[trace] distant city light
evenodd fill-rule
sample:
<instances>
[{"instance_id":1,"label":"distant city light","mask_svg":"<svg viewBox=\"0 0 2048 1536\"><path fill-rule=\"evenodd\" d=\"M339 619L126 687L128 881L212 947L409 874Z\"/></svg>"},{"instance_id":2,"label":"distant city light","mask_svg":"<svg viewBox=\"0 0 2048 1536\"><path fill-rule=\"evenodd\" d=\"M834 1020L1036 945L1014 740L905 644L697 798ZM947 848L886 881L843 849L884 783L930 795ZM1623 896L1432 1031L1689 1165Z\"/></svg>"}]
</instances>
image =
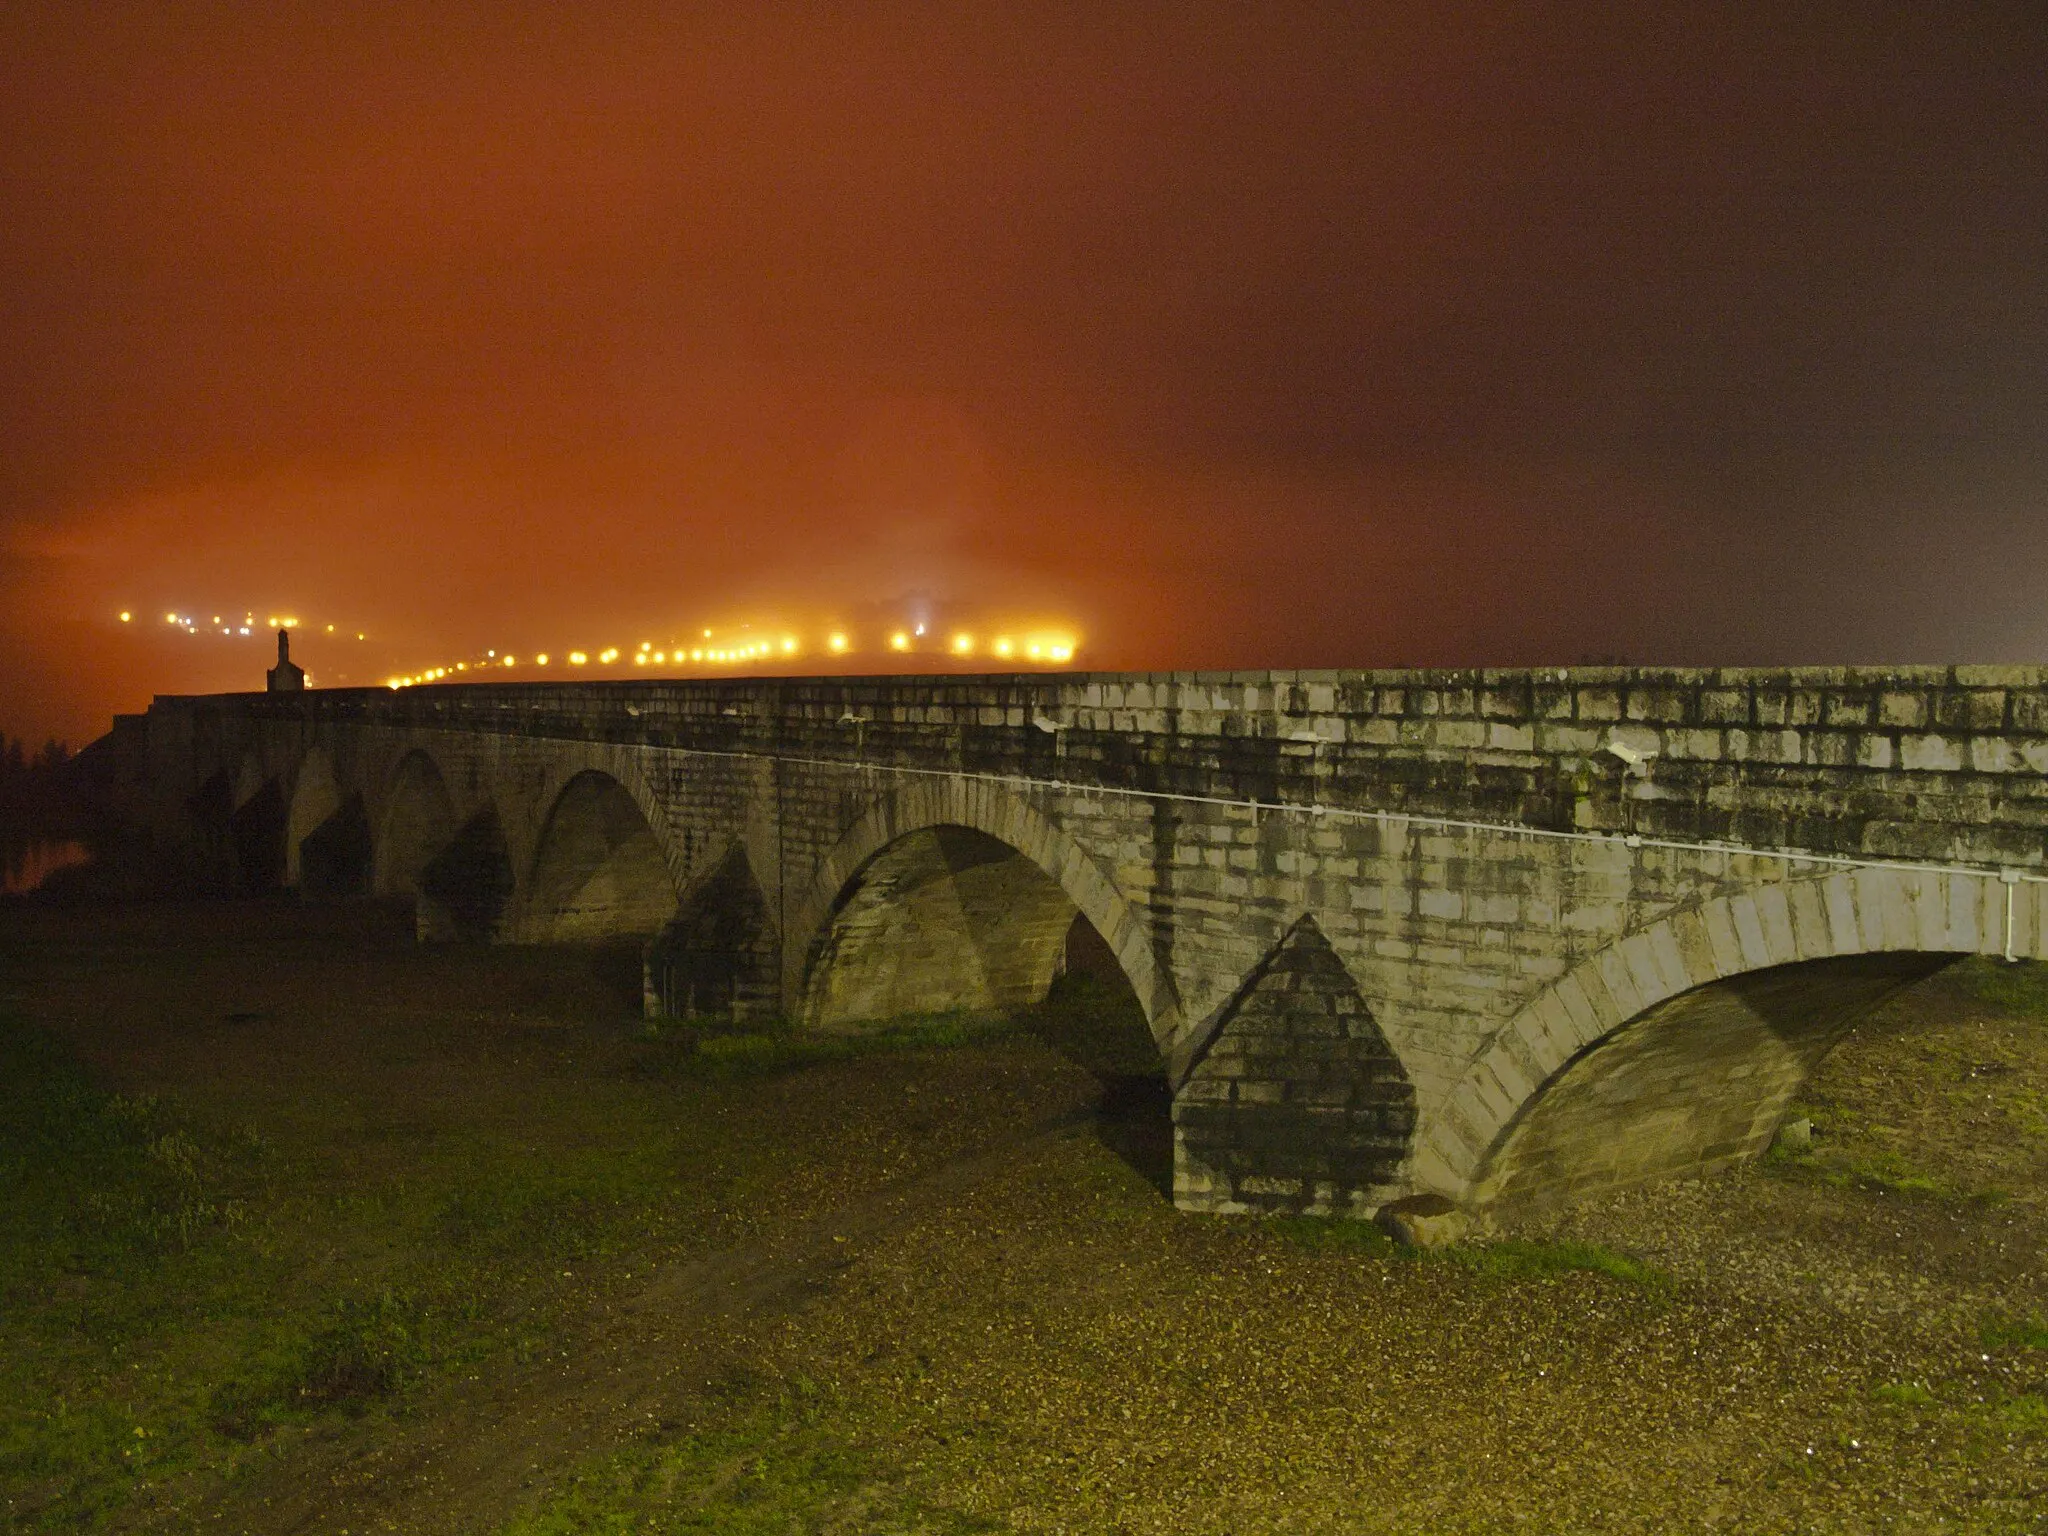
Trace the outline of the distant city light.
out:
<instances>
[{"instance_id":1,"label":"distant city light","mask_svg":"<svg viewBox=\"0 0 2048 1536\"><path fill-rule=\"evenodd\" d=\"M661 648L652 639L636 641L630 656L638 667L744 666L774 657L794 658L816 649L841 658L857 652L854 636L842 628L806 633L763 625L765 634L742 622L734 639L710 644ZM1049 629L1030 633L1015 630L991 637L964 630L942 630L945 651L962 662L980 653L1005 662L1020 658L1039 665L1063 665L1073 660L1078 645L1072 633ZM405 687L518 664L492 647L464 652L411 674L393 674L386 686ZM230 617L212 615L209 632L241 637L310 625L333 636L347 629L337 621L305 620L288 613L272 613L259 629L252 609L239 629ZM932 632L929 620L887 632L886 649L899 654L922 650L919 640ZM568 666L615 665L628 654L618 645L606 645L592 652L577 649L563 654ZM164 612L164 623L196 635L202 626L195 616L175 609ZM549 652L536 652L528 664L545 668L550 662ZM131 607L118 610L120 623L129 624L137 617ZM705 626L700 633L710 642L720 631ZM368 640L366 631L353 631L358 642Z\"/></svg>"}]
</instances>

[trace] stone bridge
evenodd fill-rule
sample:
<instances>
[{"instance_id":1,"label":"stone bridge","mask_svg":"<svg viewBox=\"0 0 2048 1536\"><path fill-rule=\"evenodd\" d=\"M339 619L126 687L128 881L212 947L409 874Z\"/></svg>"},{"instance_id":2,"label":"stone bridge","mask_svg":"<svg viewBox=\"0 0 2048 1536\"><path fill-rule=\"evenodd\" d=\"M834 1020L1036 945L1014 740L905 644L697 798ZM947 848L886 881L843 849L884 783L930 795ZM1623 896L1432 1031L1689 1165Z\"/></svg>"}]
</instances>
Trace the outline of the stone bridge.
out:
<instances>
[{"instance_id":1,"label":"stone bridge","mask_svg":"<svg viewBox=\"0 0 2048 1536\"><path fill-rule=\"evenodd\" d=\"M1174 1091L1177 1203L1195 1210L1366 1212L1403 1193L1438 1192L1468 1206L1550 1202L1602 1185L1712 1168L1758 1152L1818 1059L1882 997L1964 954L2042 957L2048 776L2048 668L1405 671L491 684L159 699L127 732L146 745L142 780L155 836L227 883L415 900L422 939L641 942L651 1012L732 1017L773 1014L824 1030L925 1011L1010 1009L1042 998L1064 966L1087 962L1122 975L1145 1013Z\"/></svg>"}]
</instances>

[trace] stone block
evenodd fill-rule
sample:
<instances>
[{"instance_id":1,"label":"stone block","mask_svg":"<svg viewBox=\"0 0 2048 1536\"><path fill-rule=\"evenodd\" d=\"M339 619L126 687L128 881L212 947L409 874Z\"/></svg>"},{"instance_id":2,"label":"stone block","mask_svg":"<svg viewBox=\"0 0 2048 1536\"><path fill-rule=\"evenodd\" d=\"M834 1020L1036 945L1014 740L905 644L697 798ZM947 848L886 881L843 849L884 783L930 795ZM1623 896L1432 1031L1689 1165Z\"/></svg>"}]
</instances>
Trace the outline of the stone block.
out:
<instances>
[{"instance_id":1,"label":"stone block","mask_svg":"<svg viewBox=\"0 0 2048 1536\"><path fill-rule=\"evenodd\" d=\"M1788 964L1800 958L1796 936L1791 923L1787 893L1784 885L1775 883L1760 887L1754 893L1754 903L1771 964Z\"/></svg>"},{"instance_id":2,"label":"stone block","mask_svg":"<svg viewBox=\"0 0 2048 1536\"><path fill-rule=\"evenodd\" d=\"M1829 693L1824 697L1822 724L1837 729L1866 727L1873 723L1875 701L1868 693Z\"/></svg>"},{"instance_id":3,"label":"stone block","mask_svg":"<svg viewBox=\"0 0 2048 1536\"><path fill-rule=\"evenodd\" d=\"M1975 772L1990 774L2007 774L2021 771L2021 757L2009 740L1996 736L1981 735L1968 738L1968 766Z\"/></svg>"},{"instance_id":4,"label":"stone block","mask_svg":"<svg viewBox=\"0 0 2048 1536\"><path fill-rule=\"evenodd\" d=\"M1677 724L1692 718L1689 697L1682 690L1653 687L1638 687L1628 690L1625 711L1626 719L1639 722Z\"/></svg>"},{"instance_id":5,"label":"stone block","mask_svg":"<svg viewBox=\"0 0 2048 1536\"><path fill-rule=\"evenodd\" d=\"M2004 728L2006 712L2006 695L2003 689L1957 689L1942 691L1935 696L1934 723L1940 729L1955 732L1995 731Z\"/></svg>"},{"instance_id":6,"label":"stone block","mask_svg":"<svg viewBox=\"0 0 2048 1536\"><path fill-rule=\"evenodd\" d=\"M1582 721L1618 721L1623 717L1620 691L1612 688L1582 688L1577 691L1575 702L1575 717Z\"/></svg>"},{"instance_id":7,"label":"stone block","mask_svg":"<svg viewBox=\"0 0 2048 1536\"><path fill-rule=\"evenodd\" d=\"M1469 1230L1470 1217L1442 1194L1424 1193L1402 1198L1381 1207L1374 1218L1378 1226L1398 1243L1411 1248L1434 1249L1455 1245Z\"/></svg>"},{"instance_id":8,"label":"stone block","mask_svg":"<svg viewBox=\"0 0 2048 1536\"><path fill-rule=\"evenodd\" d=\"M1665 753L1668 757L1701 762L1720 761L1725 753L1724 733L1718 730L1692 728L1675 730L1665 733Z\"/></svg>"},{"instance_id":9,"label":"stone block","mask_svg":"<svg viewBox=\"0 0 2048 1536\"><path fill-rule=\"evenodd\" d=\"M2048 735L2048 688L2036 687L2011 694L2009 704L2010 728L2016 732Z\"/></svg>"},{"instance_id":10,"label":"stone block","mask_svg":"<svg viewBox=\"0 0 2048 1536\"><path fill-rule=\"evenodd\" d=\"M1954 772L1963 767L1963 752L1960 744L1939 735L1927 734L1902 735L1900 742L1900 765L1908 771Z\"/></svg>"},{"instance_id":11,"label":"stone block","mask_svg":"<svg viewBox=\"0 0 2048 1536\"><path fill-rule=\"evenodd\" d=\"M1461 920L1465 914L1464 897L1457 891L1439 886L1426 887L1416 893L1416 907L1420 916L1451 921Z\"/></svg>"},{"instance_id":12,"label":"stone block","mask_svg":"<svg viewBox=\"0 0 2048 1536\"><path fill-rule=\"evenodd\" d=\"M1529 725L1514 725L1496 722L1486 726L1485 745L1493 750L1519 752L1530 752L1534 750L1534 731Z\"/></svg>"},{"instance_id":13,"label":"stone block","mask_svg":"<svg viewBox=\"0 0 2048 1536\"><path fill-rule=\"evenodd\" d=\"M1730 898L1726 905L1740 953L1738 970L1762 969L1774 963L1758 909L1756 895L1745 892Z\"/></svg>"},{"instance_id":14,"label":"stone block","mask_svg":"<svg viewBox=\"0 0 2048 1536\"><path fill-rule=\"evenodd\" d=\"M1702 692L1700 699L1700 717L1703 723L1714 725L1748 725L1752 714L1750 696L1747 691L1738 689L1710 689Z\"/></svg>"},{"instance_id":15,"label":"stone block","mask_svg":"<svg viewBox=\"0 0 2048 1536\"><path fill-rule=\"evenodd\" d=\"M1927 725L1929 712L1926 697L1920 693L1886 692L1879 697L1877 713L1878 723L1885 726L1919 729Z\"/></svg>"}]
</instances>

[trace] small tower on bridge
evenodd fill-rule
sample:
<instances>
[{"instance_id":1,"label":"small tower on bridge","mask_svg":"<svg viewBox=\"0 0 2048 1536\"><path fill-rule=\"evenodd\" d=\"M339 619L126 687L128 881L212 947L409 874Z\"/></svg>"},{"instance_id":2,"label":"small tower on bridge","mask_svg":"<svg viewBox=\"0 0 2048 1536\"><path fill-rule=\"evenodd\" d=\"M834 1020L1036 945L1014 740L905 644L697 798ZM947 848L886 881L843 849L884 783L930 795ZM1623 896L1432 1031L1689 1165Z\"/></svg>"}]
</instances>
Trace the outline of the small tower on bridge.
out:
<instances>
[{"instance_id":1,"label":"small tower on bridge","mask_svg":"<svg viewBox=\"0 0 2048 1536\"><path fill-rule=\"evenodd\" d=\"M289 630L281 626L277 632L278 652L277 665L266 672L266 683L268 692L303 691L305 686L305 670L289 659Z\"/></svg>"}]
</instances>

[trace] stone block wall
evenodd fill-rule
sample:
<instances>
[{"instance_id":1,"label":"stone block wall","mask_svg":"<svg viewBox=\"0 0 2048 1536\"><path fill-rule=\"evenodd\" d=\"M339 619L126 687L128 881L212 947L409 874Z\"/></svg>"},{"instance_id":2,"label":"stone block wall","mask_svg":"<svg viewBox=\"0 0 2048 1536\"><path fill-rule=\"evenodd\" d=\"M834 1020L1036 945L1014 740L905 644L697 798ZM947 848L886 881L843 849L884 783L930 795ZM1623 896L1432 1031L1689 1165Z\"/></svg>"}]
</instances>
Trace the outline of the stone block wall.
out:
<instances>
[{"instance_id":1,"label":"stone block wall","mask_svg":"<svg viewBox=\"0 0 2048 1536\"><path fill-rule=\"evenodd\" d=\"M328 794L360 794L384 881L430 880L392 829L495 826L505 889L483 929L501 937L560 931L568 786L577 774L603 774L645 822L675 910L692 910L737 855L750 873L747 950L760 974L778 975L785 1012L818 996L943 1003L956 953L1038 986L1037 950L1003 928L1050 934L1084 911L1133 980L1183 1092L1184 1200L1197 1205L1356 1208L1417 1179L1441 1188L1470 1178L1560 1069L1526 1038L1537 1011L1610 969L1611 1030L1654 1003L1620 960L1627 945L1696 911L1745 912L1767 957L1774 928L1808 924L1827 868L1783 853L1986 867L1949 884L1996 909L1995 870L2041 872L2048 829L2048 673L2034 666L1880 669L1560 669L502 683L159 700L147 719L147 775L160 832L215 860L260 867L276 853L264 829L291 809L310 752L332 765ZM1059 897L1032 906L1029 885L955 870L944 888L858 906L866 859L937 824L962 825L1018 851ZM1279 1020L1253 979L1288 977L1310 930L1355 996L1368 1033L1335 1035ZM582 903L600 929L619 911L648 921L649 863L612 868L622 836L570 871L576 891L636 898ZM449 805L399 793L408 756L430 759ZM1898 918L1883 948L1924 943L1918 909ZM1986 916L1966 936L1980 949L2003 939ZM942 897L953 926L907 916ZM1955 953L1965 931L1949 925L1936 947Z\"/></svg>"}]
</instances>

